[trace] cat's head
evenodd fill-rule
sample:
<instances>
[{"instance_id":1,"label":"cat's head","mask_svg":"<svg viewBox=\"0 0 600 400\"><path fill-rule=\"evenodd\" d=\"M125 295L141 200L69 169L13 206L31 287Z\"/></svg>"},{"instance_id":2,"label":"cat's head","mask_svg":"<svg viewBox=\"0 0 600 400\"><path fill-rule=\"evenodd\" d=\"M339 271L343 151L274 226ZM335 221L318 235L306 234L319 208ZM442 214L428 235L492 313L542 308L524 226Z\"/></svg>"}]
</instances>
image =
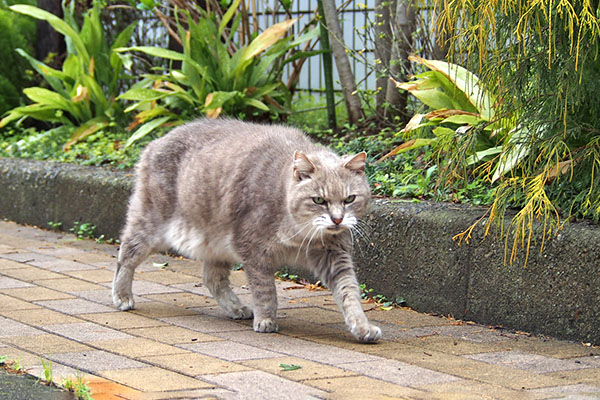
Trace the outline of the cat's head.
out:
<instances>
[{"instance_id":1,"label":"cat's head","mask_svg":"<svg viewBox=\"0 0 600 400\"><path fill-rule=\"evenodd\" d=\"M334 235L352 228L358 223L358 219L363 215L370 199L370 189L365 174L366 153L362 153L340 157L326 150L307 154L299 151L295 152L290 176L291 182L287 200L288 204L288 209L298 226L307 231L314 229L316 233Z\"/></svg>"}]
</instances>

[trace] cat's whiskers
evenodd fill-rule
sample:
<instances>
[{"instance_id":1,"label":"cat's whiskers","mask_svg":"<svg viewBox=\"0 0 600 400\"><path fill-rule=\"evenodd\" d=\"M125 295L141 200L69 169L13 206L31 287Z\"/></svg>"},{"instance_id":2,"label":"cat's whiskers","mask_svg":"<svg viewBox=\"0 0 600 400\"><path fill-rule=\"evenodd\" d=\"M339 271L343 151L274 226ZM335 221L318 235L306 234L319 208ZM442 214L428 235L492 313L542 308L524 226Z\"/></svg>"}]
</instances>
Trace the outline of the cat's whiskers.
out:
<instances>
[{"instance_id":1,"label":"cat's whiskers","mask_svg":"<svg viewBox=\"0 0 600 400\"><path fill-rule=\"evenodd\" d=\"M318 230L318 227L313 224L309 226L311 229L305 234L296 254L295 262L297 262L301 250L307 238L311 235L309 240L307 244L307 249L306 251L308 256L308 248L312 239L313 236L310 234L315 232L314 231Z\"/></svg>"},{"instance_id":2,"label":"cat's whiskers","mask_svg":"<svg viewBox=\"0 0 600 400\"><path fill-rule=\"evenodd\" d=\"M309 221L304 223L299 226L300 229L294 234L291 237L282 239L282 241L287 242L289 241L303 232L306 228L310 227L310 225L312 222L313 221Z\"/></svg>"}]
</instances>

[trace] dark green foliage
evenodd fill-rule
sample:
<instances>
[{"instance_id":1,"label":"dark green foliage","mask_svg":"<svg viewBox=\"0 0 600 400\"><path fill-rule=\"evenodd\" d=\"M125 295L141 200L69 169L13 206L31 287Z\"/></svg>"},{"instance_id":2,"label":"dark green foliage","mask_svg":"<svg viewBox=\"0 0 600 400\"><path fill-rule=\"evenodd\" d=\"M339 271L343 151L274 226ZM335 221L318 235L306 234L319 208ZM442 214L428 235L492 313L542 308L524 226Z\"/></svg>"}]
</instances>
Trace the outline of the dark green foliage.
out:
<instances>
[{"instance_id":1,"label":"dark green foliage","mask_svg":"<svg viewBox=\"0 0 600 400\"><path fill-rule=\"evenodd\" d=\"M0 1L0 53L2 56L0 58L0 115L13 108L19 106L23 102L22 89L32 83L31 75L26 72L29 67L28 62L16 53L15 49L20 48L26 49L30 51L34 42L36 27L35 21L23 16L14 16L16 15L5 7L9 5L17 3ZM19 1L18 3L34 4L36 1Z\"/></svg>"}]
</instances>

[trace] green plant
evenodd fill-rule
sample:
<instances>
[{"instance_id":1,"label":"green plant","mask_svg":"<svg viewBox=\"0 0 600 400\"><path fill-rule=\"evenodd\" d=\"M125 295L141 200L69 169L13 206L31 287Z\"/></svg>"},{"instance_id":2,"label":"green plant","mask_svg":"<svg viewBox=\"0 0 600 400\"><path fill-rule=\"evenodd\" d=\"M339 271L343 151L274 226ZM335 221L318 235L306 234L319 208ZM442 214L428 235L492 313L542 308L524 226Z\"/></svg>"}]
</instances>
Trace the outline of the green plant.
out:
<instances>
[{"instance_id":1,"label":"green plant","mask_svg":"<svg viewBox=\"0 0 600 400\"><path fill-rule=\"evenodd\" d=\"M62 228L62 222L57 222L49 221L48 224L49 228L52 230L58 231L59 230Z\"/></svg>"},{"instance_id":2,"label":"green plant","mask_svg":"<svg viewBox=\"0 0 600 400\"><path fill-rule=\"evenodd\" d=\"M16 16L11 11L6 8L4 1L0 1L0 33L0 54L2 54L0 61L0 116L9 110L20 105L24 100L21 92L24 87L31 85L33 81L31 75L27 69L28 63L21 57L17 53L14 49L21 48L31 51L31 45L34 41L36 27L34 22L27 18L22 16ZM19 1L22 3L29 3L34 4L34 1Z\"/></svg>"},{"instance_id":3,"label":"green plant","mask_svg":"<svg viewBox=\"0 0 600 400\"><path fill-rule=\"evenodd\" d=\"M600 183L597 176L600 170L600 107L596 94L600 89L600 66L598 62L600 47L600 25L597 2L568 0L553 2L527 0L522 2L487 0L475 3L434 0L438 13L437 30L446 33L451 54L460 54L470 68L479 70L479 74L497 95L498 113L504 120L519 116L519 124L524 130L512 141L504 141L502 152L522 155L518 164L500 180L485 221L485 235L493 224L499 224L508 250L512 241L509 262L515 261L518 248L526 248L525 265L528 259L530 244L537 243L542 252L547 237L556 234L571 217L586 217L598 221L600 217ZM510 207L518 207L519 211L505 224L505 212ZM456 237L468 241L475 226L482 219ZM481 173L491 179L495 173L485 167ZM526 147L527 151L519 152L519 147ZM460 153L455 158L464 158Z\"/></svg>"},{"instance_id":4,"label":"green plant","mask_svg":"<svg viewBox=\"0 0 600 400\"><path fill-rule=\"evenodd\" d=\"M78 372L75 377L75 380L68 378L63 381L62 385L65 389L74 393L75 397L79 400L93 400L92 396L91 389L84 381L84 375L80 372Z\"/></svg>"},{"instance_id":5,"label":"green plant","mask_svg":"<svg viewBox=\"0 0 600 400\"><path fill-rule=\"evenodd\" d=\"M241 1L237 0L232 3L220 22L211 14L204 10L199 10L200 16L196 22L189 12L179 12L185 20L185 24L177 19L178 40L182 43L184 53L153 47L135 47L116 49L121 52L135 51L181 63L181 69L172 68L164 74L144 74L145 79L120 96L120 100L129 100L135 102L125 111L138 111L135 125L141 124L127 142L127 146L168 122L176 124L201 112L214 119L222 113L233 116L275 115L289 113L291 94L281 80L283 67L297 58L314 54L302 52L286 57L293 48L317 35L319 31L315 29L295 39L291 36L284 37L296 20L292 19L278 23L266 29L245 46L233 43L235 32L240 24L242 13L234 14Z\"/></svg>"},{"instance_id":6,"label":"green plant","mask_svg":"<svg viewBox=\"0 0 600 400\"><path fill-rule=\"evenodd\" d=\"M76 235L77 235L78 239L89 238L94 238L95 234L96 226L91 223L82 223L78 221L75 221L72 228L68 230Z\"/></svg>"},{"instance_id":7,"label":"green plant","mask_svg":"<svg viewBox=\"0 0 600 400\"><path fill-rule=\"evenodd\" d=\"M44 121L64 125L72 128L72 134L65 146L66 150L78 141L112 125L120 125L123 121L123 111L116 99L119 92L119 82L123 77L124 63L128 62L127 57L116 53L114 49L125 45L129 41L135 25L130 25L119 34L112 45L107 44L100 19L100 1L94 1L93 6L84 16L81 28L77 24L75 16L75 2L65 3L64 10L65 18L61 19L50 13L30 5L14 5L10 7L12 11L48 22L56 31L64 35L67 42L67 57L60 71L50 67L32 57L22 49L17 50L45 80L50 88L32 87L24 90L24 94L34 103L26 106L14 108L0 123L0 128L12 121L33 118Z\"/></svg>"},{"instance_id":8,"label":"green plant","mask_svg":"<svg viewBox=\"0 0 600 400\"><path fill-rule=\"evenodd\" d=\"M43 358L41 358L42 367L43 369L44 383L49 386L53 386L54 385L53 376L52 366L52 362Z\"/></svg>"}]
</instances>

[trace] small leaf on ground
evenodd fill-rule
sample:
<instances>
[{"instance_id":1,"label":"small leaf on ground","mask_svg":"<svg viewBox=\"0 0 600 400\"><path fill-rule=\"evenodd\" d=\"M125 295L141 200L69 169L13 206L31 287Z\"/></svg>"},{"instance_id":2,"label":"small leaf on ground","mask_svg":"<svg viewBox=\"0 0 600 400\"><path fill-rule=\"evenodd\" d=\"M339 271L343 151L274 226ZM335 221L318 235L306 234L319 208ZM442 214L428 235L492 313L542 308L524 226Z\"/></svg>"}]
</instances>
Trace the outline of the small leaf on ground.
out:
<instances>
[{"instance_id":1,"label":"small leaf on ground","mask_svg":"<svg viewBox=\"0 0 600 400\"><path fill-rule=\"evenodd\" d=\"M165 263L153 263L153 267L162 268L164 268L168 266L168 262L163 262Z\"/></svg>"},{"instance_id":2,"label":"small leaf on ground","mask_svg":"<svg viewBox=\"0 0 600 400\"><path fill-rule=\"evenodd\" d=\"M293 364L287 364L281 363L279 366L281 367L283 371L290 371L297 370L301 368L301 366Z\"/></svg>"}]
</instances>

